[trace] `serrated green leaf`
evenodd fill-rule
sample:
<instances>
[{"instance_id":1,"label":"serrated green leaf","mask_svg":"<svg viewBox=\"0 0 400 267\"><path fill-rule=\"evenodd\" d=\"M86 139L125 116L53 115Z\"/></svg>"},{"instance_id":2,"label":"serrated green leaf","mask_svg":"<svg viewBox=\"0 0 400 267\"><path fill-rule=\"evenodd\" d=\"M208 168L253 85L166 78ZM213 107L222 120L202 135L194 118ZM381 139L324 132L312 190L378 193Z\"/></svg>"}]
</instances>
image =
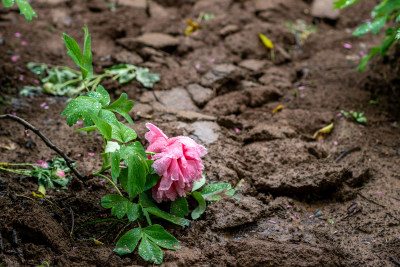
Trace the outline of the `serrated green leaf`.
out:
<instances>
[{"instance_id":1,"label":"serrated green leaf","mask_svg":"<svg viewBox=\"0 0 400 267\"><path fill-rule=\"evenodd\" d=\"M142 239L142 240L139 246L139 254L143 259L152 263L154 262L157 264L161 264L163 260L163 255L162 251L155 243L151 241L144 235L143 234Z\"/></svg>"},{"instance_id":2,"label":"serrated green leaf","mask_svg":"<svg viewBox=\"0 0 400 267\"><path fill-rule=\"evenodd\" d=\"M20 14L23 14L28 22L32 20L33 17L36 17L37 19L37 15L33 9L30 5L26 0L16 0L18 6L20 10ZM4 5L4 0L3 3Z\"/></svg>"},{"instance_id":3,"label":"serrated green leaf","mask_svg":"<svg viewBox=\"0 0 400 267\"><path fill-rule=\"evenodd\" d=\"M146 183L144 189L144 191L146 191L150 189L157 184L157 183L160 178L161 177L157 174L153 173L154 174L147 174L146 179Z\"/></svg>"},{"instance_id":4,"label":"serrated green leaf","mask_svg":"<svg viewBox=\"0 0 400 267\"><path fill-rule=\"evenodd\" d=\"M384 41L382 43L380 51L381 56L385 56L388 50L393 43L396 39L395 35L391 35L393 36L390 36L384 39Z\"/></svg>"},{"instance_id":5,"label":"serrated green leaf","mask_svg":"<svg viewBox=\"0 0 400 267\"><path fill-rule=\"evenodd\" d=\"M135 154L141 157L142 159L146 159L147 157L146 153L143 146L139 141L136 141L127 145L122 145L121 148L121 157L122 159L126 159L131 155L135 155Z\"/></svg>"},{"instance_id":6,"label":"serrated green leaf","mask_svg":"<svg viewBox=\"0 0 400 267\"><path fill-rule=\"evenodd\" d=\"M98 87L97 85L96 91L91 91L87 93L89 97L90 97L102 104L103 108L107 107L110 102L110 97L108 93L104 88L103 86L99 85Z\"/></svg>"},{"instance_id":7,"label":"serrated green leaf","mask_svg":"<svg viewBox=\"0 0 400 267\"><path fill-rule=\"evenodd\" d=\"M114 251L120 256L128 254L133 252L142 237L142 233L140 228L136 228L129 231L122 236L117 243L115 248Z\"/></svg>"},{"instance_id":8,"label":"serrated green leaf","mask_svg":"<svg viewBox=\"0 0 400 267\"><path fill-rule=\"evenodd\" d=\"M127 216L129 220L130 221L132 222L138 219L139 215L139 205L135 203L129 202L128 201L127 212Z\"/></svg>"},{"instance_id":9,"label":"serrated green leaf","mask_svg":"<svg viewBox=\"0 0 400 267\"><path fill-rule=\"evenodd\" d=\"M193 220L195 220L197 219L205 212L206 208L206 202L202 194L196 191L195 190L192 194L192 195L197 201L199 205L192 211L191 216Z\"/></svg>"},{"instance_id":10,"label":"serrated green leaf","mask_svg":"<svg viewBox=\"0 0 400 267\"><path fill-rule=\"evenodd\" d=\"M82 57L82 53L80 48L76 41L71 37L68 35L64 33L63 34L63 39L65 44L68 51L67 54L72 58L76 65L77 65L80 67L81 67Z\"/></svg>"},{"instance_id":11,"label":"serrated green leaf","mask_svg":"<svg viewBox=\"0 0 400 267\"><path fill-rule=\"evenodd\" d=\"M141 205L145 208L153 207L157 208L157 207L150 197L144 192L139 195L139 201L140 205Z\"/></svg>"},{"instance_id":12,"label":"serrated green leaf","mask_svg":"<svg viewBox=\"0 0 400 267\"><path fill-rule=\"evenodd\" d=\"M90 117L100 132L108 141L111 140L112 136L112 126L104 120L99 117L96 113L89 112Z\"/></svg>"},{"instance_id":13,"label":"serrated green leaf","mask_svg":"<svg viewBox=\"0 0 400 267\"><path fill-rule=\"evenodd\" d=\"M114 206L112 208L111 213L112 215L117 217L118 219L122 219L125 215L127 211L128 204L129 202L125 200L126 201L119 202Z\"/></svg>"},{"instance_id":14,"label":"serrated green leaf","mask_svg":"<svg viewBox=\"0 0 400 267\"><path fill-rule=\"evenodd\" d=\"M156 207L148 207L150 208L146 208L146 211L151 214L158 217L171 222L178 225L183 226L187 226L189 225L189 221L183 218L178 217L170 214L164 211L163 211Z\"/></svg>"},{"instance_id":15,"label":"serrated green leaf","mask_svg":"<svg viewBox=\"0 0 400 267\"><path fill-rule=\"evenodd\" d=\"M152 73L148 71L150 70L147 68L138 67L136 71L136 78L144 87L148 88L152 88L154 84L155 83L160 81L160 74L156 73Z\"/></svg>"},{"instance_id":16,"label":"serrated green leaf","mask_svg":"<svg viewBox=\"0 0 400 267\"><path fill-rule=\"evenodd\" d=\"M371 48L370 53L370 54L366 56L362 59L360 64L357 68L357 71L361 71L365 70L366 67L369 60L374 56L380 53L381 51L381 47L379 46L377 47L375 47Z\"/></svg>"},{"instance_id":17,"label":"serrated green leaf","mask_svg":"<svg viewBox=\"0 0 400 267\"><path fill-rule=\"evenodd\" d=\"M360 0L338 0L333 3L335 9L336 8L342 9L350 6L358 2Z\"/></svg>"},{"instance_id":18,"label":"serrated green leaf","mask_svg":"<svg viewBox=\"0 0 400 267\"><path fill-rule=\"evenodd\" d=\"M83 70L82 73L83 79L89 78L93 77L92 55L91 48L91 36L88 31L88 27L83 27L84 33L84 44L83 55L81 63L82 63L81 69Z\"/></svg>"},{"instance_id":19,"label":"serrated green leaf","mask_svg":"<svg viewBox=\"0 0 400 267\"><path fill-rule=\"evenodd\" d=\"M137 195L143 192L146 181L146 174L145 167L142 165L146 164L135 154L129 156L125 163L128 167L128 179L127 183L128 193L131 199Z\"/></svg>"},{"instance_id":20,"label":"serrated green leaf","mask_svg":"<svg viewBox=\"0 0 400 267\"><path fill-rule=\"evenodd\" d=\"M378 34L380 29L385 25L386 21L386 16L375 19L374 21L366 23L357 28L353 33L354 36L358 37L364 35L369 32L371 31L375 34Z\"/></svg>"},{"instance_id":21,"label":"serrated green leaf","mask_svg":"<svg viewBox=\"0 0 400 267\"><path fill-rule=\"evenodd\" d=\"M82 118L86 126L92 126L93 122L89 114L92 113L97 114L101 108L101 104L97 101L87 96L81 96L77 98L72 100L68 104L66 108L61 114L62 115L67 116L67 123L70 127L78 121Z\"/></svg>"},{"instance_id":22,"label":"serrated green leaf","mask_svg":"<svg viewBox=\"0 0 400 267\"><path fill-rule=\"evenodd\" d=\"M236 192L236 190L235 189L231 189L227 191L226 194L226 195L230 196L234 196Z\"/></svg>"},{"instance_id":23,"label":"serrated green leaf","mask_svg":"<svg viewBox=\"0 0 400 267\"><path fill-rule=\"evenodd\" d=\"M109 194L111 195L107 195L103 197L102 196L101 203L102 207L107 208L111 208L115 206L119 203L128 201L127 199L119 195L115 194Z\"/></svg>"},{"instance_id":24,"label":"serrated green leaf","mask_svg":"<svg viewBox=\"0 0 400 267\"><path fill-rule=\"evenodd\" d=\"M2 0L3 6L7 8L10 7L12 7L13 6L15 1L13 0Z\"/></svg>"},{"instance_id":25,"label":"serrated green leaf","mask_svg":"<svg viewBox=\"0 0 400 267\"><path fill-rule=\"evenodd\" d=\"M188 215L189 214L189 210L187 201L185 197L180 197L171 203L170 212L171 214L176 216L179 217L183 217Z\"/></svg>"},{"instance_id":26,"label":"serrated green leaf","mask_svg":"<svg viewBox=\"0 0 400 267\"><path fill-rule=\"evenodd\" d=\"M210 196L217 194L227 189L231 189L231 185L227 183L216 183L214 184L210 184L203 188L204 189L200 192L205 199L206 199Z\"/></svg>"},{"instance_id":27,"label":"serrated green leaf","mask_svg":"<svg viewBox=\"0 0 400 267\"><path fill-rule=\"evenodd\" d=\"M204 184L205 184L206 180L204 172L202 177L199 181L195 181L193 184L192 192L197 190L201 188Z\"/></svg>"},{"instance_id":28,"label":"serrated green leaf","mask_svg":"<svg viewBox=\"0 0 400 267\"><path fill-rule=\"evenodd\" d=\"M133 122L131 118L128 113L133 108L134 104L134 102L129 100L128 102L127 98L127 94L126 93L122 93L119 99L114 102L107 107L106 109L118 113L124 117L130 124L133 124Z\"/></svg>"},{"instance_id":29,"label":"serrated green leaf","mask_svg":"<svg viewBox=\"0 0 400 267\"><path fill-rule=\"evenodd\" d=\"M120 150L120 146L117 142L109 141L109 143L108 141L105 149L105 153L109 153L114 152Z\"/></svg>"},{"instance_id":30,"label":"serrated green leaf","mask_svg":"<svg viewBox=\"0 0 400 267\"><path fill-rule=\"evenodd\" d=\"M119 151L115 151L110 154L111 162L111 172L112 178L115 183L117 183L117 180L119 176L120 164L120 155Z\"/></svg>"},{"instance_id":31,"label":"serrated green leaf","mask_svg":"<svg viewBox=\"0 0 400 267\"><path fill-rule=\"evenodd\" d=\"M142 229L143 232L146 236L148 238L152 241L159 246L164 248L167 249L176 250L181 248L182 247L176 245L180 243L179 242L176 238L167 232L165 230L161 225L156 224Z\"/></svg>"},{"instance_id":32,"label":"serrated green leaf","mask_svg":"<svg viewBox=\"0 0 400 267\"><path fill-rule=\"evenodd\" d=\"M120 122L118 122L113 125L113 139L117 140L125 144L137 138L137 133L131 128Z\"/></svg>"},{"instance_id":33,"label":"serrated green leaf","mask_svg":"<svg viewBox=\"0 0 400 267\"><path fill-rule=\"evenodd\" d=\"M374 8L372 12L371 11L371 16L374 18L382 16L385 16L390 14L395 10L400 8L400 2L397 0L384 0L376 6Z\"/></svg>"}]
</instances>

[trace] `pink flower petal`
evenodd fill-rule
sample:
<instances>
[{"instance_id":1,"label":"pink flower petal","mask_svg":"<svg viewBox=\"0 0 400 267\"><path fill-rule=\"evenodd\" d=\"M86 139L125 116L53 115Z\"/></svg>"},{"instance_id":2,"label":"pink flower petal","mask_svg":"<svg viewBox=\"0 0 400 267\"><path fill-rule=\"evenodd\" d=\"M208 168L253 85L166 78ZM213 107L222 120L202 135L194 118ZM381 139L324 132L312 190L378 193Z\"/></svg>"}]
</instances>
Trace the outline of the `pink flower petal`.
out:
<instances>
[{"instance_id":1,"label":"pink flower petal","mask_svg":"<svg viewBox=\"0 0 400 267\"><path fill-rule=\"evenodd\" d=\"M298 90L304 90L305 88L305 86L300 86L299 85Z\"/></svg>"},{"instance_id":2,"label":"pink flower petal","mask_svg":"<svg viewBox=\"0 0 400 267\"><path fill-rule=\"evenodd\" d=\"M44 102L40 104L40 108L41 106L42 108L46 106L47 104L48 103Z\"/></svg>"},{"instance_id":3,"label":"pink flower petal","mask_svg":"<svg viewBox=\"0 0 400 267\"><path fill-rule=\"evenodd\" d=\"M345 47L343 48L350 49L352 48L352 45L348 43L345 43L343 46Z\"/></svg>"},{"instance_id":4,"label":"pink flower petal","mask_svg":"<svg viewBox=\"0 0 400 267\"><path fill-rule=\"evenodd\" d=\"M198 62L195 66L195 67L197 70L200 69L200 64Z\"/></svg>"},{"instance_id":5,"label":"pink flower petal","mask_svg":"<svg viewBox=\"0 0 400 267\"><path fill-rule=\"evenodd\" d=\"M24 75L20 75L19 78L20 81L23 81L24 79Z\"/></svg>"},{"instance_id":6,"label":"pink flower petal","mask_svg":"<svg viewBox=\"0 0 400 267\"><path fill-rule=\"evenodd\" d=\"M65 172L58 170L57 172L57 176L58 175L65 178Z\"/></svg>"},{"instance_id":7,"label":"pink flower petal","mask_svg":"<svg viewBox=\"0 0 400 267\"><path fill-rule=\"evenodd\" d=\"M21 44L23 46L27 46L28 44L26 41L22 41Z\"/></svg>"},{"instance_id":8,"label":"pink flower petal","mask_svg":"<svg viewBox=\"0 0 400 267\"><path fill-rule=\"evenodd\" d=\"M210 60L213 64L215 62L215 58L211 58L212 59Z\"/></svg>"},{"instance_id":9,"label":"pink flower petal","mask_svg":"<svg viewBox=\"0 0 400 267\"><path fill-rule=\"evenodd\" d=\"M36 84L40 84L39 80L36 80L35 78L34 83Z\"/></svg>"},{"instance_id":10,"label":"pink flower petal","mask_svg":"<svg viewBox=\"0 0 400 267\"><path fill-rule=\"evenodd\" d=\"M18 38L22 36L21 35L19 32L17 32L13 35Z\"/></svg>"},{"instance_id":11,"label":"pink flower petal","mask_svg":"<svg viewBox=\"0 0 400 267\"><path fill-rule=\"evenodd\" d=\"M78 120L77 123L79 125L83 124L83 120Z\"/></svg>"},{"instance_id":12,"label":"pink flower petal","mask_svg":"<svg viewBox=\"0 0 400 267\"><path fill-rule=\"evenodd\" d=\"M339 144L337 143L339 142L335 141L332 143L336 146Z\"/></svg>"},{"instance_id":13,"label":"pink flower petal","mask_svg":"<svg viewBox=\"0 0 400 267\"><path fill-rule=\"evenodd\" d=\"M273 224L276 224L277 222L272 220L269 220L267 221Z\"/></svg>"},{"instance_id":14,"label":"pink flower petal","mask_svg":"<svg viewBox=\"0 0 400 267\"><path fill-rule=\"evenodd\" d=\"M12 56L11 59L12 63L13 62L19 61L17 60L21 57L17 55L16 56Z\"/></svg>"},{"instance_id":15,"label":"pink flower petal","mask_svg":"<svg viewBox=\"0 0 400 267\"><path fill-rule=\"evenodd\" d=\"M48 110L49 108L49 106L45 106L44 109Z\"/></svg>"},{"instance_id":16,"label":"pink flower petal","mask_svg":"<svg viewBox=\"0 0 400 267\"><path fill-rule=\"evenodd\" d=\"M94 156L96 154L89 152L88 151L88 156Z\"/></svg>"},{"instance_id":17,"label":"pink flower petal","mask_svg":"<svg viewBox=\"0 0 400 267\"><path fill-rule=\"evenodd\" d=\"M239 129L238 128L234 128L235 133L239 133Z\"/></svg>"}]
</instances>

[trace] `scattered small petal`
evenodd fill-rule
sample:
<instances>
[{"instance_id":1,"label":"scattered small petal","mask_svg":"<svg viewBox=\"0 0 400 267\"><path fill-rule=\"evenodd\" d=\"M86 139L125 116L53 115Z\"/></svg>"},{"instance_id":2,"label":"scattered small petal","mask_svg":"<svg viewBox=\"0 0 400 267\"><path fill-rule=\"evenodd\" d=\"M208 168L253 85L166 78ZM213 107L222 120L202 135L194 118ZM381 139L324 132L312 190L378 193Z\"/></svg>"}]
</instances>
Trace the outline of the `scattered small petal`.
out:
<instances>
[{"instance_id":1,"label":"scattered small petal","mask_svg":"<svg viewBox=\"0 0 400 267\"><path fill-rule=\"evenodd\" d=\"M296 220L297 218L297 220L300 219L296 214L295 214L293 214Z\"/></svg>"},{"instance_id":2,"label":"scattered small petal","mask_svg":"<svg viewBox=\"0 0 400 267\"><path fill-rule=\"evenodd\" d=\"M13 62L19 61L17 60L21 57L17 55L16 56L12 56L11 59L12 63Z\"/></svg>"},{"instance_id":3,"label":"scattered small petal","mask_svg":"<svg viewBox=\"0 0 400 267\"><path fill-rule=\"evenodd\" d=\"M348 43L345 43L343 46L345 47L343 48L350 49L352 48L352 45Z\"/></svg>"},{"instance_id":4,"label":"scattered small petal","mask_svg":"<svg viewBox=\"0 0 400 267\"><path fill-rule=\"evenodd\" d=\"M267 221L273 224L276 224L277 222L272 220L269 220Z\"/></svg>"},{"instance_id":5,"label":"scattered small petal","mask_svg":"<svg viewBox=\"0 0 400 267\"><path fill-rule=\"evenodd\" d=\"M26 41L22 41L21 44L23 46L27 46L28 44Z\"/></svg>"},{"instance_id":6,"label":"scattered small petal","mask_svg":"<svg viewBox=\"0 0 400 267\"><path fill-rule=\"evenodd\" d=\"M338 117L342 117L343 116L342 113L339 113L335 116Z\"/></svg>"},{"instance_id":7,"label":"scattered small petal","mask_svg":"<svg viewBox=\"0 0 400 267\"><path fill-rule=\"evenodd\" d=\"M40 84L39 80L36 80L35 78L34 83L36 84Z\"/></svg>"},{"instance_id":8,"label":"scattered small petal","mask_svg":"<svg viewBox=\"0 0 400 267\"><path fill-rule=\"evenodd\" d=\"M43 168L48 168L48 163L45 161L42 160L38 161L35 165L35 166Z\"/></svg>"},{"instance_id":9,"label":"scattered small petal","mask_svg":"<svg viewBox=\"0 0 400 267\"><path fill-rule=\"evenodd\" d=\"M31 134L27 133L26 136L29 137L30 135Z\"/></svg>"},{"instance_id":10,"label":"scattered small petal","mask_svg":"<svg viewBox=\"0 0 400 267\"><path fill-rule=\"evenodd\" d=\"M96 154L89 152L88 151L88 156L94 156Z\"/></svg>"},{"instance_id":11,"label":"scattered small petal","mask_svg":"<svg viewBox=\"0 0 400 267\"><path fill-rule=\"evenodd\" d=\"M212 59L210 60L213 64L215 62L215 58L211 58Z\"/></svg>"},{"instance_id":12,"label":"scattered small petal","mask_svg":"<svg viewBox=\"0 0 400 267\"><path fill-rule=\"evenodd\" d=\"M332 143L336 146L339 144L337 143L339 142L335 141Z\"/></svg>"},{"instance_id":13,"label":"scattered small petal","mask_svg":"<svg viewBox=\"0 0 400 267\"><path fill-rule=\"evenodd\" d=\"M78 157L81 157L83 155L79 153L80 154L75 155Z\"/></svg>"},{"instance_id":14,"label":"scattered small petal","mask_svg":"<svg viewBox=\"0 0 400 267\"><path fill-rule=\"evenodd\" d=\"M42 108L46 106L46 104L48 103L44 102L40 104L40 108L41 106Z\"/></svg>"},{"instance_id":15,"label":"scattered small petal","mask_svg":"<svg viewBox=\"0 0 400 267\"><path fill-rule=\"evenodd\" d=\"M196 63L195 67L197 70L200 69L200 64L198 63Z\"/></svg>"},{"instance_id":16,"label":"scattered small petal","mask_svg":"<svg viewBox=\"0 0 400 267\"><path fill-rule=\"evenodd\" d=\"M120 166L125 166L124 162L120 162Z\"/></svg>"},{"instance_id":17,"label":"scattered small petal","mask_svg":"<svg viewBox=\"0 0 400 267\"><path fill-rule=\"evenodd\" d=\"M383 193L379 191L375 192L379 195L381 195Z\"/></svg>"},{"instance_id":18,"label":"scattered small petal","mask_svg":"<svg viewBox=\"0 0 400 267\"><path fill-rule=\"evenodd\" d=\"M49 106L45 106L44 109L48 110L49 108Z\"/></svg>"},{"instance_id":19,"label":"scattered small petal","mask_svg":"<svg viewBox=\"0 0 400 267\"><path fill-rule=\"evenodd\" d=\"M24 79L24 75L20 75L19 78L20 81L23 81Z\"/></svg>"},{"instance_id":20,"label":"scattered small petal","mask_svg":"<svg viewBox=\"0 0 400 267\"><path fill-rule=\"evenodd\" d=\"M305 86L300 86L299 85L298 90L304 90L305 88Z\"/></svg>"},{"instance_id":21,"label":"scattered small petal","mask_svg":"<svg viewBox=\"0 0 400 267\"><path fill-rule=\"evenodd\" d=\"M17 113L13 111L13 112L10 113L15 116L16 114Z\"/></svg>"},{"instance_id":22,"label":"scattered small petal","mask_svg":"<svg viewBox=\"0 0 400 267\"><path fill-rule=\"evenodd\" d=\"M101 179L97 182L100 183L104 183L108 181L105 179Z\"/></svg>"},{"instance_id":23,"label":"scattered small petal","mask_svg":"<svg viewBox=\"0 0 400 267\"><path fill-rule=\"evenodd\" d=\"M75 246L71 249L74 250L75 250L79 247Z\"/></svg>"},{"instance_id":24,"label":"scattered small petal","mask_svg":"<svg viewBox=\"0 0 400 267\"><path fill-rule=\"evenodd\" d=\"M21 35L19 32L17 32L13 35L18 38L22 36Z\"/></svg>"},{"instance_id":25,"label":"scattered small petal","mask_svg":"<svg viewBox=\"0 0 400 267\"><path fill-rule=\"evenodd\" d=\"M77 123L79 125L83 124L83 120L78 120Z\"/></svg>"},{"instance_id":26,"label":"scattered small petal","mask_svg":"<svg viewBox=\"0 0 400 267\"><path fill-rule=\"evenodd\" d=\"M234 131L237 133L239 133L239 129L238 128L234 128Z\"/></svg>"},{"instance_id":27,"label":"scattered small petal","mask_svg":"<svg viewBox=\"0 0 400 267\"><path fill-rule=\"evenodd\" d=\"M65 178L65 172L58 170L57 172L57 176L58 175Z\"/></svg>"},{"instance_id":28,"label":"scattered small petal","mask_svg":"<svg viewBox=\"0 0 400 267\"><path fill-rule=\"evenodd\" d=\"M314 216L315 215L310 215L309 218L313 218Z\"/></svg>"},{"instance_id":29,"label":"scattered small petal","mask_svg":"<svg viewBox=\"0 0 400 267\"><path fill-rule=\"evenodd\" d=\"M91 189L92 187L92 185L90 185L89 184L88 189Z\"/></svg>"},{"instance_id":30,"label":"scattered small petal","mask_svg":"<svg viewBox=\"0 0 400 267\"><path fill-rule=\"evenodd\" d=\"M287 205L287 208L292 208L294 206L290 205Z\"/></svg>"}]
</instances>

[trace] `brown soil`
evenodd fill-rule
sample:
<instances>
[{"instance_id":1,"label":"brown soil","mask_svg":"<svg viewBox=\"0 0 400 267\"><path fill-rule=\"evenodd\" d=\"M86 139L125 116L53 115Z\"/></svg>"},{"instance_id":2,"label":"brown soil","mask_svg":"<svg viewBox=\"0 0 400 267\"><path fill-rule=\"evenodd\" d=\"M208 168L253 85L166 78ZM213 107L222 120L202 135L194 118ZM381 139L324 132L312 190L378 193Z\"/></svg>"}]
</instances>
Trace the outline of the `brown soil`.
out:
<instances>
[{"instance_id":1,"label":"brown soil","mask_svg":"<svg viewBox=\"0 0 400 267\"><path fill-rule=\"evenodd\" d=\"M227 198L209 205L205 214L186 229L163 223L181 242L183 250L165 251L164 266L394 266L393 259L400 260L400 150L398 68L395 51L383 60L375 58L372 68L361 74L355 70L360 53L379 43L379 37L353 38L351 33L369 14L376 1L369 0L342 12L337 22L315 19L310 14L310 1L290 0L270 1L262 7L249 0L153 1L119 1L138 4L110 11L105 1L48 1L31 1L40 18L28 23L14 10L0 10L1 61L0 74L2 113L13 112L31 122L75 160L83 173L91 173L99 167L102 142L98 135L73 133L60 115L66 104L66 98L45 95L28 98L18 97L19 88L34 84L35 77L24 65L30 61L73 66L65 51L61 37L63 32L80 39L83 34L81 27L86 24L92 33L95 72L118 62L127 62L150 67L152 71L161 73L162 80L153 89L161 103L154 98L154 94L134 83L123 86L109 82L103 83L115 98L124 91L137 103L131 115L136 121L135 127L142 141L145 131L144 124L149 121L159 126L170 136L181 134L189 135L207 146L209 152L205 159L207 178L212 181L228 182L237 187L241 201ZM66 191L49 190L49 198L54 204L35 198L26 198L36 187L35 180L0 172L0 263L6 266L31 266L46 261L52 266L120 266L147 265L137 254L120 257L113 252L114 238L123 225L119 225L99 238L105 245L95 245L89 238L100 236L109 224L97 225L77 230L71 237L72 222L76 229L85 222L108 217L110 212L100 207L100 198L114 190L97 179L92 179L85 185L74 179ZM0 149L0 162L34 162L55 156L36 136L26 137L22 126L12 121L0 120L0 143L13 142L16 148L12 151ZM300 19L317 26L318 32L307 39L300 52L293 35L286 29L285 22ZM175 40L152 49L137 42L134 38L148 32L157 32L171 35ZM200 12L213 13L215 18L203 24L203 29L190 38L183 35L187 18L196 18ZM337 115L342 110L363 110L369 122L364 127ZM258 39L258 33L265 33L278 47L273 64L270 55ZM332 122L336 123L333 132L318 143L310 138L315 131ZM333 162L343 150L360 147L337 163ZM279 105L285 106L281 112L272 115L272 110ZM351 43L354 47L349 50L343 47L343 43ZM50 107L47 111L39 106L45 101ZM369 99L377 100L379 105L369 105ZM16 55L21 56L15 64L10 58ZM294 96L293 91L300 86L305 86ZM14 36L15 31L22 33L20 39ZM21 46L20 41L28 41L28 46ZM95 157L88 156L88 152L95 152Z\"/></svg>"}]
</instances>

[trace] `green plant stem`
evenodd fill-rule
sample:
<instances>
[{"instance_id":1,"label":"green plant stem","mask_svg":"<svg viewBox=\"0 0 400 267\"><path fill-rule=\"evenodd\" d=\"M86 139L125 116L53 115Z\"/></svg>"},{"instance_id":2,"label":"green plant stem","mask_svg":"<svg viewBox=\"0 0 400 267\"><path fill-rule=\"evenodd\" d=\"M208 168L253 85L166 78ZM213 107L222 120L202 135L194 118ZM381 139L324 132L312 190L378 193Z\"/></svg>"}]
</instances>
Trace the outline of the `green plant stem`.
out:
<instances>
[{"instance_id":1,"label":"green plant stem","mask_svg":"<svg viewBox=\"0 0 400 267\"><path fill-rule=\"evenodd\" d=\"M7 166L25 166L36 167L34 164L26 163L0 163L0 165Z\"/></svg>"},{"instance_id":2,"label":"green plant stem","mask_svg":"<svg viewBox=\"0 0 400 267\"><path fill-rule=\"evenodd\" d=\"M122 228L117 235L114 240L114 243L116 241L121 234L132 222L128 221Z\"/></svg>"},{"instance_id":3,"label":"green plant stem","mask_svg":"<svg viewBox=\"0 0 400 267\"><path fill-rule=\"evenodd\" d=\"M88 176L97 176L97 175L102 173L107 170L111 168L111 165L107 165L106 167L102 168L98 171L94 173L91 175Z\"/></svg>"},{"instance_id":4,"label":"green plant stem","mask_svg":"<svg viewBox=\"0 0 400 267\"><path fill-rule=\"evenodd\" d=\"M27 173L22 171L23 170L14 170L6 168L0 167L0 171L1 170L8 172L17 174L22 175L28 176L31 175Z\"/></svg>"},{"instance_id":5,"label":"green plant stem","mask_svg":"<svg viewBox=\"0 0 400 267\"><path fill-rule=\"evenodd\" d=\"M120 191L117 186L111 179L104 175L100 174L97 174L92 176L97 176L105 179L109 181L108 182L112 184L119 194L119 195L123 197L122 193Z\"/></svg>"}]
</instances>

